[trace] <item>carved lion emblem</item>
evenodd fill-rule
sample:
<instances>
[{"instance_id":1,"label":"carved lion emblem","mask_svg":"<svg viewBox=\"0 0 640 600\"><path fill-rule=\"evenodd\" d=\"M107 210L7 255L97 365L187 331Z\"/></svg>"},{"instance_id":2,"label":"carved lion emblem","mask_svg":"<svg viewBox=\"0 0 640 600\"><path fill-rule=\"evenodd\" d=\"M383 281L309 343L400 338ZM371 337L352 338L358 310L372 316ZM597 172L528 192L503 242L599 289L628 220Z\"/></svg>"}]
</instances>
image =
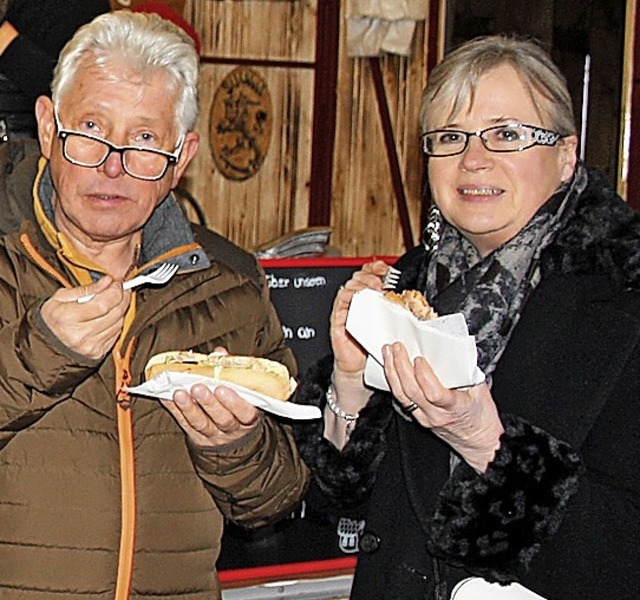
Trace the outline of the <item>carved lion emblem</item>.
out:
<instances>
[{"instance_id":1,"label":"carved lion emblem","mask_svg":"<svg viewBox=\"0 0 640 600\"><path fill-rule=\"evenodd\" d=\"M234 180L244 180L250 178L259 170L265 159L270 142L273 116L270 96L267 84L257 72L245 67L237 67L224 78L216 92L212 103L209 133L211 152L218 169L226 178Z\"/></svg>"}]
</instances>

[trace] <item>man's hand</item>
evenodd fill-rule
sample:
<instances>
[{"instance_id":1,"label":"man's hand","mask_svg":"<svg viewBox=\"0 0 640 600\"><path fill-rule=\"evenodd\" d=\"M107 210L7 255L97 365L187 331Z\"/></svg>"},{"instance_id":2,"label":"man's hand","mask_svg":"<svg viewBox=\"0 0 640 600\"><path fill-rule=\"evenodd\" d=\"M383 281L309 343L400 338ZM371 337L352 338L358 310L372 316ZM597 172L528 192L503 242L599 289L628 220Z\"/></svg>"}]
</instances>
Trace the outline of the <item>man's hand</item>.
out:
<instances>
[{"instance_id":1,"label":"man's hand","mask_svg":"<svg viewBox=\"0 0 640 600\"><path fill-rule=\"evenodd\" d=\"M196 384L188 391L182 389L174 391L173 401L161 401L195 444L202 447L215 447L224 445L237 440L244 436L258 425L261 415L261 411L244 400L231 388L223 386L217 386L213 391L203 384Z\"/></svg>"},{"instance_id":2,"label":"man's hand","mask_svg":"<svg viewBox=\"0 0 640 600\"><path fill-rule=\"evenodd\" d=\"M105 276L94 284L68 289L60 289L44 303L41 309L42 318L54 334L70 349L83 356L93 359L103 358L113 347L123 328L124 320L129 304L131 292L123 291L121 282L114 282L111 277ZM90 302L78 303L76 299L90 293L97 294Z\"/></svg>"}]
</instances>

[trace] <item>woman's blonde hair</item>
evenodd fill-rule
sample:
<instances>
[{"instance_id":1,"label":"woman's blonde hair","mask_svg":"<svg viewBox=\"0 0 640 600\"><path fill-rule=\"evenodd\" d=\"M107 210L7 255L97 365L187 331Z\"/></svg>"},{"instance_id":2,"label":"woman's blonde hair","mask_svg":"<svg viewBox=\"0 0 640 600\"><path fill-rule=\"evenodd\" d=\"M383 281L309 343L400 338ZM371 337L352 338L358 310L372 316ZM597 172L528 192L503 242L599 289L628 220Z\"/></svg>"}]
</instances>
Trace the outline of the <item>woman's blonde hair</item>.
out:
<instances>
[{"instance_id":1,"label":"woman's blonde hair","mask_svg":"<svg viewBox=\"0 0 640 600\"><path fill-rule=\"evenodd\" d=\"M546 51L536 41L501 35L473 38L448 54L430 73L423 97L420 119L423 131L436 128L437 124L430 121L434 110L453 104L450 115L457 114L465 105L472 106L479 79L486 73L505 64L511 65L519 75L543 115L549 119L547 126L564 136L575 135L576 129L572 102L565 78ZM540 97L544 99L543 103L539 102Z\"/></svg>"}]
</instances>

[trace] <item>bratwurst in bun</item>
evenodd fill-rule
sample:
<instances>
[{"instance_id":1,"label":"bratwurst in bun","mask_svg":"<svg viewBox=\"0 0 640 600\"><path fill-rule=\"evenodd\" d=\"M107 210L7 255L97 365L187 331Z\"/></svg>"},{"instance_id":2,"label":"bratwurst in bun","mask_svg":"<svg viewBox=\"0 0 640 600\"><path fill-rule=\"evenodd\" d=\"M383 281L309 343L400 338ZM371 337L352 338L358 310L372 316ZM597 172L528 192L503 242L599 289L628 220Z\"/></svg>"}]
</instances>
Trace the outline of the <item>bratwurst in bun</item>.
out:
<instances>
[{"instance_id":1,"label":"bratwurst in bun","mask_svg":"<svg viewBox=\"0 0 640 600\"><path fill-rule=\"evenodd\" d=\"M405 290L399 294L393 291L387 291L383 293L384 297L388 300L402 306L413 313L419 320L431 320L437 318L438 314L419 291L415 290Z\"/></svg>"},{"instance_id":2,"label":"bratwurst in bun","mask_svg":"<svg viewBox=\"0 0 640 600\"><path fill-rule=\"evenodd\" d=\"M257 357L233 355L226 355L218 353L206 354L189 351L169 351L152 356L145 367L145 376L147 381L162 372L170 371L191 373L205 376L219 381L222 385L226 382L238 385L272 398L284 401L288 399L296 387L291 378L287 367L275 361Z\"/></svg>"}]
</instances>

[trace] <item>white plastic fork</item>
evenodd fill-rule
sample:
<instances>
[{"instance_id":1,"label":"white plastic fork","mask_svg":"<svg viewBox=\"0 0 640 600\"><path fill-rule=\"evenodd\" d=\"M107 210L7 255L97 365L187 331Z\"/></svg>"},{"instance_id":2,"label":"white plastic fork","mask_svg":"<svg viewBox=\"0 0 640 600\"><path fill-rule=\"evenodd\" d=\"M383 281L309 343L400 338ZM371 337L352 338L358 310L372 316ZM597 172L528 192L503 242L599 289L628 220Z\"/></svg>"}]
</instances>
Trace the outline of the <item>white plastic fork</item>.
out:
<instances>
[{"instance_id":1,"label":"white plastic fork","mask_svg":"<svg viewBox=\"0 0 640 600\"><path fill-rule=\"evenodd\" d=\"M139 275L130 280L125 281L123 284L123 289L126 290L133 288L145 283L155 285L161 285L167 283L175 274L179 267L177 264L167 263L162 263L157 269L150 273ZM77 303L84 303L90 301L96 294L90 294L88 295L82 296L77 299Z\"/></svg>"},{"instance_id":2,"label":"white plastic fork","mask_svg":"<svg viewBox=\"0 0 640 600\"><path fill-rule=\"evenodd\" d=\"M400 277L401 271L396 268L392 266L389 266L387 271L383 278L383 289L387 290L391 290L395 289Z\"/></svg>"}]
</instances>

